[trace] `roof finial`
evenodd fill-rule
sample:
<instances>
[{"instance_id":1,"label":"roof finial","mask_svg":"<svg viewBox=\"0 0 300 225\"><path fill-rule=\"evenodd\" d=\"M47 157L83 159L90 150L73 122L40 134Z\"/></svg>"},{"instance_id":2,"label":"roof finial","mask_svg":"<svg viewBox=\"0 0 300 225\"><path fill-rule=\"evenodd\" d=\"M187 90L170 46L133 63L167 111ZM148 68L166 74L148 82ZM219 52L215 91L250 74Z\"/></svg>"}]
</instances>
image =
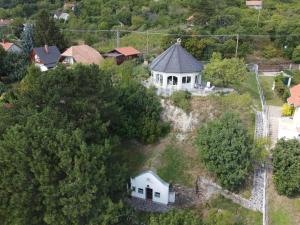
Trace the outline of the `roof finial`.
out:
<instances>
[{"instance_id":1,"label":"roof finial","mask_svg":"<svg viewBox=\"0 0 300 225\"><path fill-rule=\"evenodd\" d=\"M177 40L177 44L179 44L180 46L181 42L181 38L178 38Z\"/></svg>"}]
</instances>

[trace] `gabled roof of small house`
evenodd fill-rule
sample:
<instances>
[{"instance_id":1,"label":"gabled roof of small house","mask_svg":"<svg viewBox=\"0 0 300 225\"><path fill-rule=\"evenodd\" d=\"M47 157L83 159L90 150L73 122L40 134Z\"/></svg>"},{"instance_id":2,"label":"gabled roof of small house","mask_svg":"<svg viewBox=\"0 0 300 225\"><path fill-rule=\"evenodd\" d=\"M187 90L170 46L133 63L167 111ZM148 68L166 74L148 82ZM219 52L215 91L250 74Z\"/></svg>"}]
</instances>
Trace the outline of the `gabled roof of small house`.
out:
<instances>
[{"instance_id":1,"label":"gabled roof of small house","mask_svg":"<svg viewBox=\"0 0 300 225\"><path fill-rule=\"evenodd\" d=\"M159 182L168 187L169 187L169 183L168 183L163 180L154 172L150 170L146 170L148 171L145 171L141 173L135 177L133 178L135 179L139 177L144 175L149 174L153 175Z\"/></svg>"},{"instance_id":2,"label":"gabled roof of small house","mask_svg":"<svg viewBox=\"0 0 300 225\"><path fill-rule=\"evenodd\" d=\"M59 60L61 55L59 49L55 46L44 46L46 47L41 47L35 48L33 49L34 53L38 56L44 65L49 68L52 67L53 67L57 64Z\"/></svg>"},{"instance_id":3,"label":"gabled roof of small house","mask_svg":"<svg viewBox=\"0 0 300 225\"><path fill-rule=\"evenodd\" d=\"M14 43L2 41L1 43L0 41L0 45L2 46L4 50L8 51L14 44Z\"/></svg>"},{"instance_id":4,"label":"gabled roof of small house","mask_svg":"<svg viewBox=\"0 0 300 225\"><path fill-rule=\"evenodd\" d=\"M128 47L123 47L117 48L114 50L126 56L137 55L141 53L136 49L130 46Z\"/></svg>"},{"instance_id":5,"label":"gabled roof of small house","mask_svg":"<svg viewBox=\"0 0 300 225\"><path fill-rule=\"evenodd\" d=\"M99 65L103 59L102 55L95 49L87 45L76 45L78 46L73 46L69 48L63 53L62 52L62 56L67 57L72 57L74 58L76 62L86 64L97 64Z\"/></svg>"},{"instance_id":6,"label":"gabled roof of small house","mask_svg":"<svg viewBox=\"0 0 300 225\"><path fill-rule=\"evenodd\" d=\"M150 65L150 69L154 71L160 72L171 73L192 73L201 72L203 69L203 64L201 63L182 47L180 43L182 42L178 38L177 42L170 47L156 58L153 61Z\"/></svg>"},{"instance_id":7,"label":"gabled roof of small house","mask_svg":"<svg viewBox=\"0 0 300 225\"><path fill-rule=\"evenodd\" d=\"M287 100L289 104L293 104L296 107L300 106L300 84L299 84L295 86L291 88L290 89L291 98L290 96Z\"/></svg>"}]
</instances>

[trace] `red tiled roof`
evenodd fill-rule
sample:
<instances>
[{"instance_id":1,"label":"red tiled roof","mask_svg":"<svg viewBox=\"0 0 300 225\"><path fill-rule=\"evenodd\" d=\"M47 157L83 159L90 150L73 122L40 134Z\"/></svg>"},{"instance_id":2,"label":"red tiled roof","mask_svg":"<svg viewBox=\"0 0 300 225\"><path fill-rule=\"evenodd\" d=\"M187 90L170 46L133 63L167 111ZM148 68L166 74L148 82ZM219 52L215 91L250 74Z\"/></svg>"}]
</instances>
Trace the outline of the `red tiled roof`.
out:
<instances>
[{"instance_id":1,"label":"red tiled roof","mask_svg":"<svg viewBox=\"0 0 300 225\"><path fill-rule=\"evenodd\" d=\"M287 100L289 104L293 104L296 107L300 106L300 84L297 85L290 89L291 97L290 96Z\"/></svg>"},{"instance_id":2,"label":"red tiled roof","mask_svg":"<svg viewBox=\"0 0 300 225\"><path fill-rule=\"evenodd\" d=\"M6 42L0 42L0 44L4 49L4 50L8 51L6 50L10 49L13 44L14 43Z\"/></svg>"},{"instance_id":3,"label":"red tiled roof","mask_svg":"<svg viewBox=\"0 0 300 225\"><path fill-rule=\"evenodd\" d=\"M123 47L119 48L116 48L115 50L120 53L126 56L128 56L140 54L140 52L134 48L132 47Z\"/></svg>"},{"instance_id":4,"label":"red tiled roof","mask_svg":"<svg viewBox=\"0 0 300 225\"><path fill-rule=\"evenodd\" d=\"M62 55L62 56L67 57L67 56L72 57L74 58L76 62L86 64L97 64L99 65L103 59L102 55L95 49L87 45L76 45L78 46L73 46L66 50Z\"/></svg>"},{"instance_id":5,"label":"red tiled roof","mask_svg":"<svg viewBox=\"0 0 300 225\"><path fill-rule=\"evenodd\" d=\"M246 0L246 5L249 6L261 6L262 5L262 1L257 0L253 1L252 0L248 0L247 2Z\"/></svg>"},{"instance_id":6,"label":"red tiled roof","mask_svg":"<svg viewBox=\"0 0 300 225\"><path fill-rule=\"evenodd\" d=\"M13 21L13 19L0 19L0 26L6 26L10 25Z\"/></svg>"}]
</instances>

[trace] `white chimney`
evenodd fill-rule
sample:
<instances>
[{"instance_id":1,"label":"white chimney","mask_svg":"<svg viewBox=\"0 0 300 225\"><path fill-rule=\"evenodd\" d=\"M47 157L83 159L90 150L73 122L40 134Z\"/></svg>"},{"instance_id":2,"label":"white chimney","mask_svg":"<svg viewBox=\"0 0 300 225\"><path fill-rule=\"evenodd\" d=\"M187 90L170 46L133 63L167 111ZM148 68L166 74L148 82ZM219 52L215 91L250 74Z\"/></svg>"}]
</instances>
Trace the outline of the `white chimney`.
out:
<instances>
[{"instance_id":1,"label":"white chimney","mask_svg":"<svg viewBox=\"0 0 300 225\"><path fill-rule=\"evenodd\" d=\"M46 53L48 54L49 51L48 46L46 43L44 47Z\"/></svg>"}]
</instances>

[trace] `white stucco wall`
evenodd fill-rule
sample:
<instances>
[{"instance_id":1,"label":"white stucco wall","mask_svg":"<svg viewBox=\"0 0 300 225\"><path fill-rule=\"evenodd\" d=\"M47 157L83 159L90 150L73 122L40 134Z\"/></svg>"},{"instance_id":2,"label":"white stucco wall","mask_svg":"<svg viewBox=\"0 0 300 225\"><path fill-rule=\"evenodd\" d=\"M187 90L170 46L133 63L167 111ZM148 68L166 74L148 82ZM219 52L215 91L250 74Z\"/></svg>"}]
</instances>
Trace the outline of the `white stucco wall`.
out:
<instances>
[{"instance_id":1,"label":"white stucco wall","mask_svg":"<svg viewBox=\"0 0 300 225\"><path fill-rule=\"evenodd\" d=\"M147 187L152 189L153 191L153 202L155 202L163 204L168 204L169 202L169 184L165 183L163 183L158 179L151 173L150 172L146 172L134 178L131 178L131 186L132 190L134 186L135 190L131 192L131 196L139 198L146 199L146 189ZM161 193L159 198L155 197L155 192ZM139 188L143 189L143 194L138 193ZM174 202L175 200L175 194L174 196Z\"/></svg>"},{"instance_id":2,"label":"white stucco wall","mask_svg":"<svg viewBox=\"0 0 300 225\"><path fill-rule=\"evenodd\" d=\"M194 89L196 82L196 78L198 75L198 84L201 84L201 78L202 78L200 73L167 73L155 71L151 71L152 75L152 82L156 87L165 89L172 88L178 90L190 90ZM171 76L177 77L178 81L177 80L177 85L169 85L168 82L168 77ZM182 81L183 77L189 77L191 78L191 82L189 83L183 83ZM163 79L161 84L161 82L157 82L156 77L158 75L162 75Z\"/></svg>"},{"instance_id":3,"label":"white stucco wall","mask_svg":"<svg viewBox=\"0 0 300 225\"><path fill-rule=\"evenodd\" d=\"M75 63L75 61L73 57L68 56L64 58L63 62L67 64L70 64L71 65Z\"/></svg>"},{"instance_id":4,"label":"white stucco wall","mask_svg":"<svg viewBox=\"0 0 300 225\"><path fill-rule=\"evenodd\" d=\"M295 110L293 118L293 120L297 129L300 129L300 107L297 107Z\"/></svg>"}]
</instances>

